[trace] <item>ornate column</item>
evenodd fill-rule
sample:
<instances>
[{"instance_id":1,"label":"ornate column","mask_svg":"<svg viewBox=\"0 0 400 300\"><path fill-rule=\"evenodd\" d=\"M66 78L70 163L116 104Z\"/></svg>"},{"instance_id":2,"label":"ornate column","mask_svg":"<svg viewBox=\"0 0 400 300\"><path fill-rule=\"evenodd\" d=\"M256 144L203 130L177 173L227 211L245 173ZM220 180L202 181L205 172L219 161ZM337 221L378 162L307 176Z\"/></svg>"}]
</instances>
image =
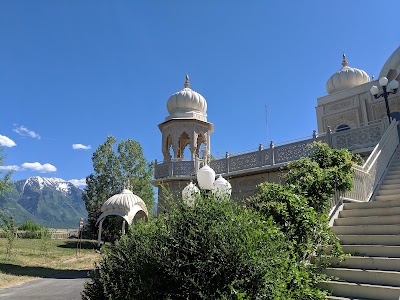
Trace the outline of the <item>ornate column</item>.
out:
<instances>
[{"instance_id":1,"label":"ornate column","mask_svg":"<svg viewBox=\"0 0 400 300\"><path fill-rule=\"evenodd\" d=\"M190 149L191 155L191 159L194 160L195 158L196 151L196 147L194 146L192 146L188 149Z\"/></svg>"}]
</instances>

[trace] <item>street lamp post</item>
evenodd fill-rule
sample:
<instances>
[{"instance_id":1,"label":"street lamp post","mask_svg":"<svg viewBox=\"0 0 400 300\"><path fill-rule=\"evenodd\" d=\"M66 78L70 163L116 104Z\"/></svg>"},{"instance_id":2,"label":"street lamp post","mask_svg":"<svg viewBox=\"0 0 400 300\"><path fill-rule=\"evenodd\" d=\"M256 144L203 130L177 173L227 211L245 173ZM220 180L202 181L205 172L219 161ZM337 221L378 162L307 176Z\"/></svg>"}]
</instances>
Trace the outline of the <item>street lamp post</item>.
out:
<instances>
[{"instance_id":1,"label":"street lamp post","mask_svg":"<svg viewBox=\"0 0 400 300\"><path fill-rule=\"evenodd\" d=\"M396 80L392 80L388 85L388 80L386 77L382 77L379 79L379 83L382 88L383 92L379 94L379 88L375 85L371 87L370 91L376 100L377 99L382 96L383 96L385 100L386 110L387 116L389 120L389 124L391 123L390 110L388 100L388 95L393 94L397 92L399 86L399 82Z\"/></svg>"},{"instance_id":2,"label":"street lamp post","mask_svg":"<svg viewBox=\"0 0 400 300\"><path fill-rule=\"evenodd\" d=\"M199 188L191 182L183 189L182 194L183 199L189 206L193 206L197 196L201 194L205 196L209 195L211 193L217 196L217 198L224 197L230 198L231 194L231 184L220 175L215 181L215 172L212 168L206 165L199 169L196 175Z\"/></svg>"}]
</instances>

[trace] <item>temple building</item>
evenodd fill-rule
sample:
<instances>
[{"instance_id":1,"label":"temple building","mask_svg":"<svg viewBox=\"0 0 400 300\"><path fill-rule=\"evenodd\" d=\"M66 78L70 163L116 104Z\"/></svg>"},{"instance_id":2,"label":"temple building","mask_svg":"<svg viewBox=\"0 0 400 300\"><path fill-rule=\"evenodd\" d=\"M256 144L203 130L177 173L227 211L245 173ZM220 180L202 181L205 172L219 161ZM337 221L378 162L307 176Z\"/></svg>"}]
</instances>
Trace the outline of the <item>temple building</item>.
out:
<instances>
[{"instance_id":1,"label":"temple building","mask_svg":"<svg viewBox=\"0 0 400 300\"><path fill-rule=\"evenodd\" d=\"M273 142L266 148L260 145L258 151L243 153L236 155L227 152L225 157L221 159L210 159L211 149L211 135L214 130L214 125L207 120L207 102L203 96L190 88L189 78L187 75L183 89L170 96L167 102L168 115L163 122L158 125L161 132L161 152L163 156L163 162L155 162L155 177L153 184L158 187L158 203L159 207L163 205L161 186L166 187L174 193L180 193L185 186L191 181L195 181L195 176L198 169L206 163L218 174L228 179L232 186L232 198L236 199L248 197L254 193L258 184L265 181L272 182L280 182L283 168L287 163L305 156L310 153L308 145L315 141L322 141L328 143L331 147L346 148L367 157L383 135L389 123L384 98L375 99L370 90L373 85L379 86L378 80L371 78L365 71L350 66L345 54L343 54L341 63L342 67L327 80L326 88L327 94L317 99L316 114L318 132L314 131L309 138L294 143L282 144L275 146ZM383 66L378 78L387 77L389 82L400 77L400 46L394 52ZM400 120L400 98L398 93L389 95L388 100L392 117Z\"/></svg>"}]
</instances>

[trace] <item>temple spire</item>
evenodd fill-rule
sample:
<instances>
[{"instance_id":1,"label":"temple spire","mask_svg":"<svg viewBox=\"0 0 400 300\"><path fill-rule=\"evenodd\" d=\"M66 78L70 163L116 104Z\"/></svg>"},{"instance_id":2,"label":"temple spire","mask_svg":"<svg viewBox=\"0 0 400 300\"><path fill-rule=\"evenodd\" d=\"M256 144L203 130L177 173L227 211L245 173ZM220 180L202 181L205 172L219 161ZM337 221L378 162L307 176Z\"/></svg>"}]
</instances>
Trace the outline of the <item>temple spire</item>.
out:
<instances>
[{"instance_id":1,"label":"temple spire","mask_svg":"<svg viewBox=\"0 0 400 300\"><path fill-rule=\"evenodd\" d=\"M342 58L343 58L342 61L342 65L343 67L348 66L348 61L347 61L345 53L343 53Z\"/></svg>"},{"instance_id":2,"label":"temple spire","mask_svg":"<svg viewBox=\"0 0 400 300\"><path fill-rule=\"evenodd\" d=\"M186 76L186 80L184 86L185 88L189 88L190 86L189 77L188 73Z\"/></svg>"}]
</instances>

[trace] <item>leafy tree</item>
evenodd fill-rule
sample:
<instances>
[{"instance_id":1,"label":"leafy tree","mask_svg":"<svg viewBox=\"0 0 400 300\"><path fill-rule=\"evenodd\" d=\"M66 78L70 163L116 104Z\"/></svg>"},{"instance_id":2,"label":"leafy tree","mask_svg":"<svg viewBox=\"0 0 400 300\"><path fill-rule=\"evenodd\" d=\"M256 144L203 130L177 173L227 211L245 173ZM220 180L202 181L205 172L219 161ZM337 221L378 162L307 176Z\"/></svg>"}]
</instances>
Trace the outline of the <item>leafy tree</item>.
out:
<instances>
[{"instance_id":1,"label":"leafy tree","mask_svg":"<svg viewBox=\"0 0 400 300\"><path fill-rule=\"evenodd\" d=\"M260 213L225 199L218 200L212 196L198 196L193 207L189 207L180 199L168 202L169 210L150 219L147 223L139 222L131 225L129 232L104 253L102 259L90 273L91 280L85 284L83 299L288 299L325 299L325 294L316 287L316 281L309 276L304 265L295 261L284 235L273 223L271 219L265 219Z\"/></svg>"},{"instance_id":2,"label":"leafy tree","mask_svg":"<svg viewBox=\"0 0 400 300\"><path fill-rule=\"evenodd\" d=\"M265 219L272 218L274 222L284 234L288 244L293 250L294 259L299 262L306 261L313 255L320 246L334 245L332 254L336 256L341 255L340 246L336 237L328 225L328 214L317 212L313 207L309 205L307 198L302 195L297 195L290 186L284 186L266 182L259 185L257 194L247 200L247 205L264 215ZM326 262L322 260L317 262L322 264L315 267L321 267ZM315 271L310 270L311 274Z\"/></svg>"},{"instance_id":3,"label":"leafy tree","mask_svg":"<svg viewBox=\"0 0 400 300\"><path fill-rule=\"evenodd\" d=\"M1 168L0 169L0 176L2 176L2 178L0 178L0 195L1 195L6 191L10 189L9 182L10 179L12 174L12 171L6 172L4 173ZM3 165L4 161L4 157L2 154L2 153L4 149L1 146L0 149L0 167Z\"/></svg>"},{"instance_id":4,"label":"leafy tree","mask_svg":"<svg viewBox=\"0 0 400 300\"><path fill-rule=\"evenodd\" d=\"M2 222L0 226L0 227L5 234L6 240L7 238L6 249L6 258L10 258L12 253L13 248L16 237L16 229L13 216L9 216L4 213L0 210L0 218Z\"/></svg>"},{"instance_id":5,"label":"leafy tree","mask_svg":"<svg viewBox=\"0 0 400 300\"><path fill-rule=\"evenodd\" d=\"M334 245L332 254L337 256L342 254L338 240L328 226L329 202L336 191L346 191L352 189L353 173L352 169L354 157L352 153L345 149L333 149L323 143L315 143L313 151L310 157L304 158L289 164L289 170L284 177L286 182L282 185L273 184L265 182L259 185L257 194L247 200L247 205L262 213L267 218L272 217L275 223L282 231L293 248L296 261L308 260L319 249L323 249L328 245Z\"/></svg>"},{"instance_id":6,"label":"leafy tree","mask_svg":"<svg viewBox=\"0 0 400 300\"><path fill-rule=\"evenodd\" d=\"M84 191L83 196L88 214L88 224L87 229L94 234L97 230L95 224L101 213L100 209L103 203L110 197L120 192L128 180L129 188L144 200L149 211L151 211L154 201L154 195L151 180L153 172L152 165L147 162L144 156L141 145L136 141L130 139L120 142L115 149L116 139L112 136L108 136L106 141L97 148L92 157L94 173L90 174L86 179L87 186ZM114 239L121 227L119 218L107 218L103 224L103 230L105 238Z\"/></svg>"},{"instance_id":7,"label":"leafy tree","mask_svg":"<svg viewBox=\"0 0 400 300\"><path fill-rule=\"evenodd\" d=\"M310 206L314 208L317 212L325 212L329 209L328 205L330 200L336 191L346 191L351 190L353 183L353 173L352 168L354 161L359 162L359 157L354 155L346 149L339 149L331 148L325 143L318 142L313 144L314 150L310 156L291 163L288 165L289 171L285 176L286 185L291 187L294 193L305 196Z\"/></svg>"}]
</instances>

